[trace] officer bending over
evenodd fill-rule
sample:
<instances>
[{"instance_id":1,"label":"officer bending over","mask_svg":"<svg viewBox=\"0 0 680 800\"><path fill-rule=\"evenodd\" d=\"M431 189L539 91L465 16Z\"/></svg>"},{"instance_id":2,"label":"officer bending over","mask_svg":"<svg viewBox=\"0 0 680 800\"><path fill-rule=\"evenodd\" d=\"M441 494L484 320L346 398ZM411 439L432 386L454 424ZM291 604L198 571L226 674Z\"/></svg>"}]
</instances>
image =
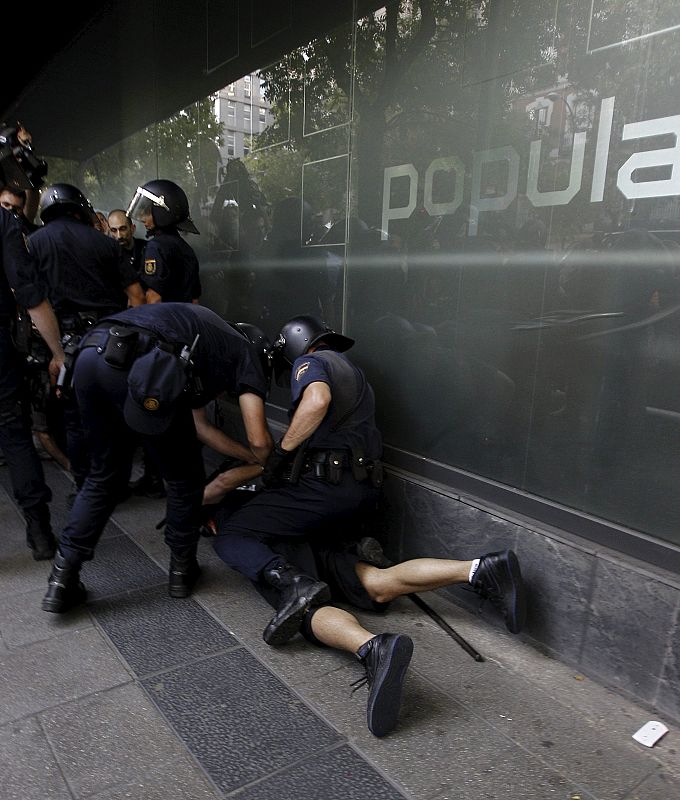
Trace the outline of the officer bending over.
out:
<instances>
[{"instance_id":1,"label":"officer bending over","mask_svg":"<svg viewBox=\"0 0 680 800\"><path fill-rule=\"evenodd\" d=\"M490 553L470 561L422 558L383 568L375 554L348 543L356 533L361 514L374 510L381 482L381 438L374 421L374 394L363 373L343 353L353 345L353 340L330 329L313 316L298 316L284 325L274 346L291 369L292 404L288 429L269 456L262 477L265 489L237 510L230 501L216 514L215 550L226 563L249 578L277 611L265 629L262 637L271 645L283 644L300 630L309 641L353 652L365 667L369 689L367 727L377 736L387 735L397 723L403 681L414 648L409 636L389 633L375 634L365 629L354 615L331 604L338 601L373 611L385 609L390 601L402 595L468 582L480 595L490 598L502 613L509 631L519 633L525 621L526 601L519 564L514 552Z\"/></svg>"},{"instance_id":2,"label":"officer bending over","mask_svg":"<svg viewBox=\"0 0 680 800\"><path fill-rule=\"evenodd\" d=\"M201 443L197 437L192 409L201 408L224 391L238 398L249 447L233 441L230 455L241 460L263 464L272 446L264 411L266 383L258 357L249 342L228 323L208 309L195 304L163 303L134 307L100 322L81 341L73 373L73 385L92 452L91 469L76 499L62 534L42 606L43 610L60 613L85 600L86 592L78 577L83 562L93 558L95 548L127 477L128 453L141 434L142 442L159 465L167 487L165 540L170 549L169 595L180 598L189 596L200 572L196 557L201 520L201 505L205 479ZM222 433L222 450L228 438Z\"/></svg>"}]
</instances>

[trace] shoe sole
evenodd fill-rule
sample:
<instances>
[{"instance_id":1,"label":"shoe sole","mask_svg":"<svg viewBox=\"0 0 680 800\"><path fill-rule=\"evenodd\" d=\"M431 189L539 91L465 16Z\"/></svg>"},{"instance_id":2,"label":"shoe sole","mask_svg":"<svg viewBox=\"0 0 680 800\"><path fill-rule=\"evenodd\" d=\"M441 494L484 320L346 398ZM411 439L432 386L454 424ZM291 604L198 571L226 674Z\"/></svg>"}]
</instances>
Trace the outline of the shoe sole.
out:
<instances>
[{"instance_id":1,"label":"shoe sole","mask_svg":"<svg viewBox=\"0 0 680 800\"><path fill-rule=\"evenodd\" d=\"M67 602L53 598L43 598L41 605L42 610L51 613L64 613L72 609L85 603L87 596L87 590L81 585L78 589L78 597Z\"/></svg>"},{"instance_id":2,"label":"shoe sole","mask_svg":"<svg viewBox=\"0 0 680 800\"><path fill-rule=\"evenodd\" d=\"M301 597L285 619L273 625L273 621L268 624L263 633L263 639L269 646L277 646L285 643L291 639L299 630L306 614L309 609L329 602L331 598L330 588L325 583L319 583L317 590L307 596Z\"/></svg>"},{"instance_id":3,"label":"shoe sole","mask_svg":"<svg viewBox=\"0 0 680 800\"><path fill-rule=\"evenodd\" d=\"M518 559L513 551L507 551L505 555L511 578L512 586L512 590L511 603L509 603L508 614L506 621L506 626L511 633L517 634L523 629L526 619L526 595L522 576Z\"/></svg>"},{"instance_id":4,"label":"shoe sole","mask_svg":"<svg viewBox=\"0 0 680 800\"><path fill-rule=\"evenodd\" d=\"M369 698L367 710L367 722L369 730L377 737L383 737L392 731L397 723L400 711L403 682L413 654L413 641L405 635L400 635L393 641L383 670L376 676Z\"/></svg>"}]
</instances>

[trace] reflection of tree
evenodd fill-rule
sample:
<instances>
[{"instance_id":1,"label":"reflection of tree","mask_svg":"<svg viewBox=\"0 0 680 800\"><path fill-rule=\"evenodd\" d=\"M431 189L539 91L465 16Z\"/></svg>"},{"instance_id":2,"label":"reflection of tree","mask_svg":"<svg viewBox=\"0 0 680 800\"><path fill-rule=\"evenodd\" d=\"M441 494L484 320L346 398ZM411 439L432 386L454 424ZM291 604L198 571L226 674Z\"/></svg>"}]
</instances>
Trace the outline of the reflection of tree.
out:
<instances>
[{"instance_id":1,"label":"reflection of tree","mask_svg":"<svg viewBox=\"0 0 680 800\"><path fill-rule=\"evenodd\" d=\"M552 17L547 16L542 0L518 0L522 14L512 14L508 3L498 0L480 3L453 3L448 0L390 1L384 8L357 21L353 32L347 24L294 53L262 74L277 123L261 136L261 145L289 139L290 146L305 153L309 160L330 156L327 137L303 137L304 90L320 109L315 116L327 126L340 118L350 96L353 100L352 117L355 123L352 152L356 162L356 213L370 225L378 225L383 168L388 164L408 161L424 166L436 155L456 154L466 161L470 151L500 137L506 145L511 136L503 133L505 115L510 113L512 96L517 92L516 71L529 66L552 63L556 57L551 47L555 33Z\"/></svg>"},{"instance_id":2,"label":"reflection of tree","mask_svg":"<svg viewBox=\"0 0 680 800\"><path fill-rule=\"evenodd\" d=\"M50 164L50 181L62 180L59 173L62 168L70 181L78 184L95 205L111 208L124 205L139 184L157 177L173 180L182 186L195 204L204 202L210 184L215 182L219 156L217 145L221 143L221 128L214 114L211 98L204 99L139 132L74 168L64 164Z\"/></svg>"}]
</instances>

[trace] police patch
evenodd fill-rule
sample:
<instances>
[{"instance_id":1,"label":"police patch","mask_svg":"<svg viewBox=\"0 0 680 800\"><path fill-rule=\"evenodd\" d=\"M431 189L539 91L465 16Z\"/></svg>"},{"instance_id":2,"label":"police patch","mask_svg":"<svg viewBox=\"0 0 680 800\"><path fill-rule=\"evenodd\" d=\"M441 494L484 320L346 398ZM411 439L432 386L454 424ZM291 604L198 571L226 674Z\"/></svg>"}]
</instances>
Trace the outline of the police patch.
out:
<instances>
[{"instance_id":1,"label":"police patch","mask_svg":"<svg viewBox=\"0 0 680 800\"><path fill-rule=\"evenodd\" d=\"M143 407L148 411L157 411L159 407L159 403L157 399L151 397L147 397L143 402Z\"/></svg>"},{"instance_id":2,"label":"police patch","mask_svg":"<svg viewBox=\"0 0 680 800\"><path fill-rule=\"evenodd\" d=\"M309 368L311 362L305 362L299 366L296 372L295 379L298 382L302 376Z\"/></svg>"},{"instance_id":3,"label":"police patch","mask_svg":"<svg viewBox=\"0 0 680 800\"><path fill-rule=\"evenodd\" d=\"M144 271L146 275L155 275L156 271L156 259L146 259L144 266Z\"/></svg>"}]
</instances>

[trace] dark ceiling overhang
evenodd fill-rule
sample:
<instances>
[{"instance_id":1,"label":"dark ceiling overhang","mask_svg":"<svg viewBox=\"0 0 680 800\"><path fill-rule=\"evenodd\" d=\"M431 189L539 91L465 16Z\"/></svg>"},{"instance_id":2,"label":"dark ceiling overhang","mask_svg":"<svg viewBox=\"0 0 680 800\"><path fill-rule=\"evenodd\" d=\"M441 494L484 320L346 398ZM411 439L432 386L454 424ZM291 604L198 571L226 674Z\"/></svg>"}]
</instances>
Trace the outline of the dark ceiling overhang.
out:
<instances>
[{"instance_id":1,"label":"dark ceiling overhang","mask_svg":"<svg viewBox=\"0 0 680 800\"><path fill-rule=\"evenodd\" d=\"M31 37L49 43L37 48L19 36L9 48L14 64L27 65L2 84L1 118L9 123L19 119L33 134L34 148L40 155L74 159L80 162L247 74L279 60L285 53L352 19L352 0L337 0L322 4L315 0L206 0L190 3L173 0L155 0L145 3L118 0L95 7L78 2L59 7L59 14L37 13ZM380 3L366 3L366 7L378 8ZM64 31L64 18L71 29Z\"/></svg>"}]
</instances>

